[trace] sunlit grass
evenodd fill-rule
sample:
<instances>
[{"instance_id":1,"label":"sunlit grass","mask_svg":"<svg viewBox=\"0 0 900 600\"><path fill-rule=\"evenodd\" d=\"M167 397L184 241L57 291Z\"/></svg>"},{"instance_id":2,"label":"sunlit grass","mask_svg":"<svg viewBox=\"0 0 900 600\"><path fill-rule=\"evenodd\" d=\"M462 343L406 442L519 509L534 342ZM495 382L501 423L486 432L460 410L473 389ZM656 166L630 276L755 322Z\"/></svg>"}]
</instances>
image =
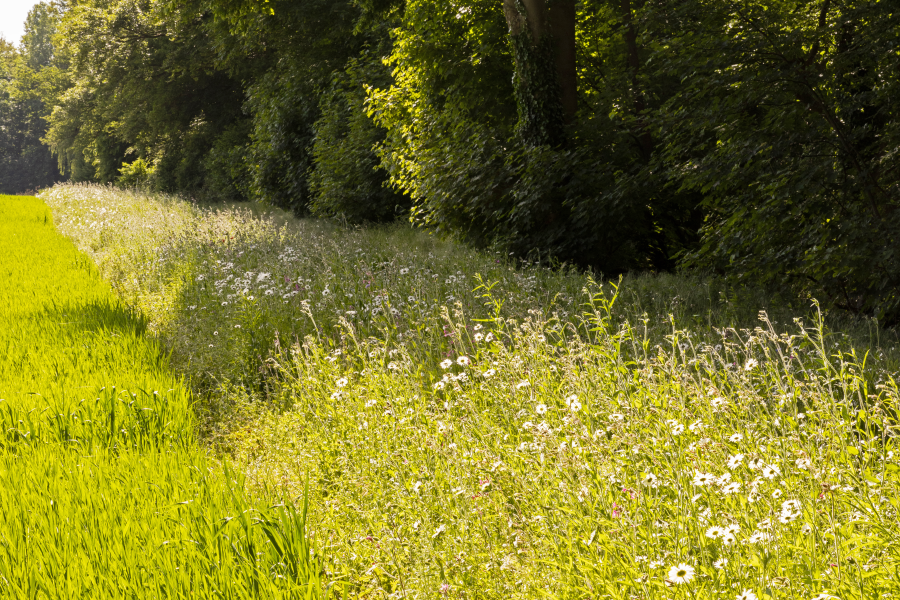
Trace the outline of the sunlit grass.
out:
<instances>
[{"instance_id":1,"label":"sunlit grass","mask_svg":"<svg viewBox=\"0 0 900 600\"><path fill-rule=\"evenodd\" d=\"M323 598L318 559L312 554L305 527L304 492L288 498L276 492L254 498L246 493L242 477L209 460L195 442L196 420L189 391L182 377L173 374L157 340L146 334L146 320L118 300L91 260L55 231L49 208L34 198L0 197L0 488L0 596L19 599L122 598ZM273 498L286 499L273 508L267 505Z\"/></svg>"},{"instance_id":2,"label":"sunlit grass","mask_svg":"<svg viewBox=\"0 0 900 600\"><path fill-rule=\"evenodd\" d=\"M75 249L69 241L55 233L49 209L40 200L8 196L0 201L0 353L0 426L4 443L13 443L24 437L31 441L63 441L76 439L85 445L159 447L190 442L194 428L190 393L181 378L172 374L157 342L144 335L146 321L118 301L89 258Z\"/></svg>"},{"instance_id":3,"label":"sunlit grass","mask_svg":"<svg viewBox=\"0 0 900 600\"><path fill-rule=\"evenodd\" d=\"M0 596L11 598L100 599L121 598L322 598L316 562L309 550L304 513L248 501L241 479L232 480L219 469L212 469L200 451L113 454L104 450L89 455L58 445L37 445L0 456Z\"/></svg>"},{"instance_id":4,"label":"sunlit grass","mask_svg":"<svg viewBox=\"0 0 900 600\"><path fill-rule=\"evenodd\" d=\"M360 597L481 598L877 598L899 594L897 423L897 335L869 321L822 317L815 306L798 311L769 300L759 291L729 289L714 279L692 276L628 276L617 286L573 272L512 264L507 257L465 249L403 228L345 231L256 209L206 209L174 199L97 187L59 186L46 194L61 230L94 258L122 297L145 312L179 367L203 392L203 439L238 463L252 486L276 486L296 496L309 477L313 521L328 550L327 576L339 579L349 573L352 594Z\"/></svg>"}]
</instances>

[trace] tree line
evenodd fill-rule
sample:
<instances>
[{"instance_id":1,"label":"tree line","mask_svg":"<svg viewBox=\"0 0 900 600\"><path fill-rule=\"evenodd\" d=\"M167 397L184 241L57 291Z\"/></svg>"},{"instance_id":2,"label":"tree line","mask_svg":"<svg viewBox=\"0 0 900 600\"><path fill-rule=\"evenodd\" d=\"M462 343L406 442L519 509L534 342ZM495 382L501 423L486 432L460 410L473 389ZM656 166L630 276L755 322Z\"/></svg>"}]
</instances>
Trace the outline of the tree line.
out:
<instances>
[{"instance_id":1,"label":"tree line","mask_svg":"<svg viewBox=\"0 0 900 600\"><path fill-rule=\"evenodd\" d=\"M30 12L21 45L0 44L0 191L17 192L62 180L108 182L212 199L257 199L304 214L358 223L408 219L433 231L528 259L573 264L603 272L700 268L801 296L812 295L845 309L897 323L900 318L900 120L900 7L888 0L191 0L70 0L40 3Z\"/></svg>"}]
</instances>

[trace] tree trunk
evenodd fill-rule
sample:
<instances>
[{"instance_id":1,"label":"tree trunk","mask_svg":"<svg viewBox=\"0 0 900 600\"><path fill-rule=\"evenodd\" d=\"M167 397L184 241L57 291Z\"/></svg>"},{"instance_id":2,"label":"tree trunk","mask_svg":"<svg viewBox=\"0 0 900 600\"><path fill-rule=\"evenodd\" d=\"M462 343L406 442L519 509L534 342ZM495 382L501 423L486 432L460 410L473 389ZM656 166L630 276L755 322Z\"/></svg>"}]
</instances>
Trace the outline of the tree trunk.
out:
<instances>
[{"instance_id":1,"label":"tree trunk","mask_svg":"<svg viewBox=\"0 0 900 600\"><path fill-rule=\"evenodd\" d=\"M504 0L504 12L509 27L515 62L515 89L519 116L518 133L528 146L548 145L560 147L566 144L566 125L573 123L577 107L577 80L575 58L575 26L576 16L574 0L556 0L548 7L547 0Z\"/></svg>"}]
</instances>

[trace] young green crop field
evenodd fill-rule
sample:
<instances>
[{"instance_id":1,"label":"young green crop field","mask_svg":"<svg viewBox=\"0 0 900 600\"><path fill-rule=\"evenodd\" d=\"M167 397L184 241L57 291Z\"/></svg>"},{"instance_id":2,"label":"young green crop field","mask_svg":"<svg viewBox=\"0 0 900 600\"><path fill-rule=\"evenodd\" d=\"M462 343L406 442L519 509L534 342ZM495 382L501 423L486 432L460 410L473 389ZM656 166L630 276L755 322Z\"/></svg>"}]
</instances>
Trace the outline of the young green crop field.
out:
<instances>
[{"instance_id":1,"label":"young green crop field","mask_svg":"<svg viewBox=\"0 0 900 600\"><path fill-rule=\"evenodd\" d=\"M174 198L91 186L58 186L42 194L60 231L91 259L126 308L114 313L146 315L142 340L155 339L195 397L197 442L243 475L244 494L300 498L309 484L309 526L320 550L324 586L340 584L340 598L732 598L896 598L900 591L899 468L896 461L898 336L869 321L822 314L814 303L792 308L700 276L637 276L610 283L562 268L555 271L460 247L402 227L344 230L254 206L207 208ZM120 447L175 445L188 438L174 424L160 434L155 420L138 433L121 434ZM142 391L177 389L143 382Z\"/></svg>"},{"instance_id":2,"label":"young green crop field","mask_svg":"<svg viewBox=\"0 0 900 600\"><path fill-rule=\"evenodd\" d=\"M310 554L303 509L295 510L291 504L270 508L246 495L242 477L220 464L213 464L195 441L196 422L190 392L181 376L174 375L158 341L146 334L147 322L117 299L92 262L56 231L49 208L35 198L0 197L0 524L0 597L21 599L120 598L302 598L322 596L316 559Z\"/></svg>"}]
</instances>

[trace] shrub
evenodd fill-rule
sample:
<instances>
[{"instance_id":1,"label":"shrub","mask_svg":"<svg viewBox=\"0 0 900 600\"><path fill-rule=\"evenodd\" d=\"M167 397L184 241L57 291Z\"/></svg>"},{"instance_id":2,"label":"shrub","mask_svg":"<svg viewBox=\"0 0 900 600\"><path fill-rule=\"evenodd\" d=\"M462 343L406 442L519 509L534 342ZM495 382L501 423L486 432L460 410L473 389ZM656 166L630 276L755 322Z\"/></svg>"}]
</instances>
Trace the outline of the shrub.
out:
<instances>
[{"instance_id":1,"label":"shrub","mask_svg":"<svg viewBox=\"0 0 900 600\"><path fill-rule=\"evenodd\" d=\"M155 171L154 167L146 162L143 158L139 158L130 163L125 163L119 170L120 174L116 181L117 184L123 187L145 187L149 182Z\"/></svg>"}]
</instances>

